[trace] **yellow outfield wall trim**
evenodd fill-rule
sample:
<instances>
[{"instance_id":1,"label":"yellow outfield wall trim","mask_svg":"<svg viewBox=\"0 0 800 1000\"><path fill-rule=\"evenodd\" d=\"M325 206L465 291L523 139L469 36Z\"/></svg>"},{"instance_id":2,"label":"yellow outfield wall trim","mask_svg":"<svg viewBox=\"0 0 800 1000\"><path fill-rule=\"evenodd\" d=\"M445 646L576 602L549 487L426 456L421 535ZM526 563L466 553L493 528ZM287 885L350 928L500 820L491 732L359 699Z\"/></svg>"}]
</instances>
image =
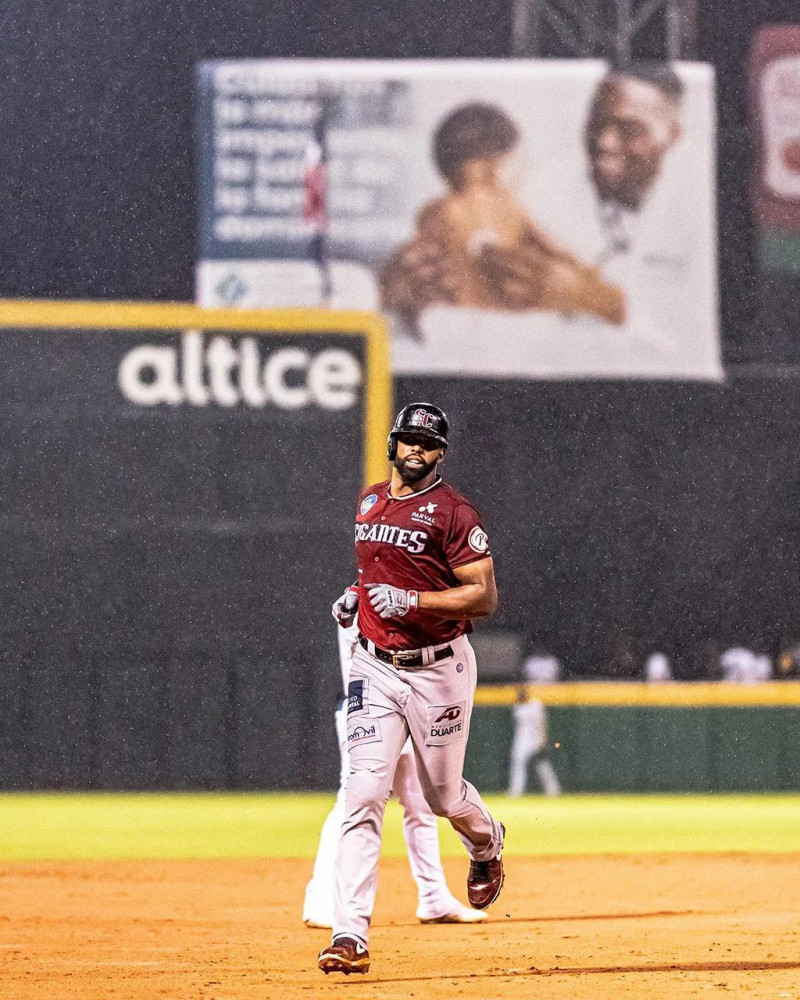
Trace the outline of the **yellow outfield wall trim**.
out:
<instances>
[{"instance_id":1,"label":"yellow outfield wall trim","mask_svg":"<svg viewBox=\"0 0 800 1000\"><path fill-rule=\"evenodd\" d=\"M659 684L649 684L642 682L567 682L559 684L525 684L529 698L537 699L550 706L666 707L773 707L800 706L800 681L780 681L754 684L743 684L720 682L674 682ZM520 685L481 686L476 689L475 704L487 706L512 706L516 700Z\"/></svg>"},{"instance_id":2,"label":"yellow outfield wall trim","mask_svg":"<svg viewBox=\"0 0 800 1000\"><path fill-rule=\"evenodd\" d=\"M255 310L205 309L189 304L177 303L17 300L0 298L0 328L115 330L145 330L172 333L181 328L295 334L325 334L360 335L364 337L367 374L364 409L364 484L386 478L386 439L391 425L392 389L388 331L379 314L351 310L297 309Z\"/></svg>"}]
</instances>

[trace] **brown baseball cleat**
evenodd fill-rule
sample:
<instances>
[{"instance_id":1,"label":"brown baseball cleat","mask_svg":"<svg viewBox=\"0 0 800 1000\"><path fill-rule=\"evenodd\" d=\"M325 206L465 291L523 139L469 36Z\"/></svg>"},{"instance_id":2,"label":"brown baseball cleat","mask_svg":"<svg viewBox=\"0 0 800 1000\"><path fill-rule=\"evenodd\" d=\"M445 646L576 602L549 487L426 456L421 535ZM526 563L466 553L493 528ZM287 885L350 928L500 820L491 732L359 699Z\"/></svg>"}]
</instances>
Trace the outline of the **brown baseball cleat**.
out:
<instances>
[{"instance_id":1,"label":"brown baseball cleat","mask_svg":"<svg viewBox=\"0 0 800 1000\"><path fill-rule=\"evenodd\" d=\"M345 974L356 973L364 974L370 970L370 959L368 950L359 942L352 938L343 936L335 939L333 943L321 951L318 958L318 968L326 974L333 972L340 972Z\"/></svg>"},{"instance_id":2,"label":"brown baseball cleat","mask_svg":"<svg viewBox=\"0 0 800 1000\"><path fill-rule=\"evenodd\" d=\"M480 910L487 908L498 898L504 882L504 875L501 852L494 858L483 861L471 860L467 883L467 892L470 905L474 908ZM505 834L505 828L501 825L502 833Z\"/></svg>"}]
</instances>

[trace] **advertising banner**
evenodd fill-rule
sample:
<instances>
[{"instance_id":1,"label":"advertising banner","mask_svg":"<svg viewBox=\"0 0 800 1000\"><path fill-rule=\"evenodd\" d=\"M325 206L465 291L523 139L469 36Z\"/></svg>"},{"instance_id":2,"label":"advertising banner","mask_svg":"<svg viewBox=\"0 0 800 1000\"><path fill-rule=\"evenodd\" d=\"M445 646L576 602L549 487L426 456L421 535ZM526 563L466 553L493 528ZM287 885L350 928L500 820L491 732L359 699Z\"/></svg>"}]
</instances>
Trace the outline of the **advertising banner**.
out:
<instances>
[{"instance_id":1,"label":"advertising banner","mask_svg":"<svg viewBox=\"0 0 800 1000\"><path fill-rule=\"evenodd\" d=\"M2 506L7 557L0 578L6 632L23 631L32 642L34 623L68 637L88 621L90 633L128 643L141 634L180 644L213 636L214 643L258 641L270 631L306 633L309 621L299 612L292 619L274 600L277 578L289 607L302 609L300 592L310 588L306 569L323 546L327 558L314 577L332 592L350 570L349 510L362 484L385 475L390 398L382 325L374 316L301 311L233 313L157 304L41 303L0 301L0 416L4 430L4 468L8 485ZM149 613L126 619L131 607L123 594L138 586ZM32 612L32 606L54 590L58 595L46 617ZM188 629L179 608L202 607L201 620ZM113 553L126 547L137 553L124 564ZM93 597L80 596L84 584Z\"/></svg>"},{"instance_id":2,"label":"advertising banner","mask_svg":"<svg viewBox=\"0 0 800 1000\"><path fill-rule=\"evenodd\" d=\"M797 317L800 310L800 26L776 25L760 29L755 40L750 64L751 104L758 149L757 168L753 186L758 239L757 324L758 342L750 347L759 360L798 362L800 358L800 335L797 328Z\"/></svg>"},{"instance_id":3,"label":"advertising banner","mask_svg":"<svg viewBox=\"0 0 800 1000\"><path fill-rule=\"evenodd\" d=\"M384 476L391 400L384 326L376 316L307 310L233 313L172 304L8 301L0 301L0 425L3 429L3 559L0 568L4 648L0 690L0 787L114 788L283 787L319 782L327 758L319 752L339 684L330 602L352 576L352 509L361 486Z\"/></svg>"},{"instance_id":4,"label":"advertising banner","mask_svg":"<svg viewBox=\"0 0 800 1000\"><path fill-rule=\"evenodd\" d=\"M714 73L704 64L646 65L621 74L596 61L364 62L243 60L206 62L198 69L199 235L196 300L205 307L327 306L382 310L391 321L393 370L397 373L520 378L719 378L714 159Z\"/></svg>"}]
</instances>

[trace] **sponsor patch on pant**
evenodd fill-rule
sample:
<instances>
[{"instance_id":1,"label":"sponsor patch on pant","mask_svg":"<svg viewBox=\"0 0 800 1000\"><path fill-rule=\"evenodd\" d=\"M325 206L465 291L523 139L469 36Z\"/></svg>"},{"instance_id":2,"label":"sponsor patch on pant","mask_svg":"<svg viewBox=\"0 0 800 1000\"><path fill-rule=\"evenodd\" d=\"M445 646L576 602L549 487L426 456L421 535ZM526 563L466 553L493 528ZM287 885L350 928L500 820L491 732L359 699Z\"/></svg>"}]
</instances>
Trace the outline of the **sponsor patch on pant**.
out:
<instances>
[{"instance_id":1,"label":"sponsor patch on pant","mask_svg":"<svg viewBox=\"0 0 800 1000\"><path fill-rule=\"evenodd\" d=\"M347 742L348 750L358 745L383 741L379 722L366 719L362 722L357 722L348 726Z\"/></svg>"},{"instance_id":2,"label":"sponsor patch on pant","mask_svg":"<svg viewBox=\"0 0 800 1000\"><path fill-rule=\"evenodd\" d=\"M350 681L348 685L347 702L347 715L363 712L368 709L369 705L368 698L368 680L363 678L358 678Z\"/></svg>"},{"instance_id":3,"label":"sponsor patch on pant","mask_svg":"<svg viewBox=\"0 0 800 1000\"><path fill-rule=\"evenodd\" d=\"M428 706L426 713L426 731L425 746L437 746L446 745L464 738L465 732L465 701L453 704L441 706Z\"/></svg>"}]
</instances>

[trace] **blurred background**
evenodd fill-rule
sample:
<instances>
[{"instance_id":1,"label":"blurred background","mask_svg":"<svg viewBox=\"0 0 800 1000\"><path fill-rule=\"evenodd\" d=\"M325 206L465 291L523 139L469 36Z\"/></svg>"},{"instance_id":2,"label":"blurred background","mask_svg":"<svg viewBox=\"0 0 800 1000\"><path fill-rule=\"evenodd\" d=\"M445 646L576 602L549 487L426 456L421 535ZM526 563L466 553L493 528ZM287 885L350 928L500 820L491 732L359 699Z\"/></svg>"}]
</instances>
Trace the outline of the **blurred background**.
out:
<instances>
[{"instance_id":1,"label":"blurred background","mask_svg":"<svg viewBox=\"0 0 800 1000\"><path fill-rule=\"evenodd\" d=\"M5 6L0 89L0 297L14 299L380 310L388 324L394 409L416 397L444 407L453 427L446 475L483 510L502 592L499 613L475 633L482 676L469 767L487 790L506 790L515 737L523 790L796 790L800 761L792 736L800 704L800 585L796 555L800 531L800 10L791 0L624 2L620 0L463 0L329 3L186 0L180 4L12 1ZM382 439L387 426L370 425L365 386L376 374L358 330L281 332L260 338L231 321L214 337L196 321L105 318L89 324L2 310L2 371L0 788L330 789L338 773L332 717L341 686L330 604L350 578L352 505L365 477L364 436ZM513 153L521 179L502 173ZM528 698L546 713L515 711Z\"/></svg>"}]
</instances>

